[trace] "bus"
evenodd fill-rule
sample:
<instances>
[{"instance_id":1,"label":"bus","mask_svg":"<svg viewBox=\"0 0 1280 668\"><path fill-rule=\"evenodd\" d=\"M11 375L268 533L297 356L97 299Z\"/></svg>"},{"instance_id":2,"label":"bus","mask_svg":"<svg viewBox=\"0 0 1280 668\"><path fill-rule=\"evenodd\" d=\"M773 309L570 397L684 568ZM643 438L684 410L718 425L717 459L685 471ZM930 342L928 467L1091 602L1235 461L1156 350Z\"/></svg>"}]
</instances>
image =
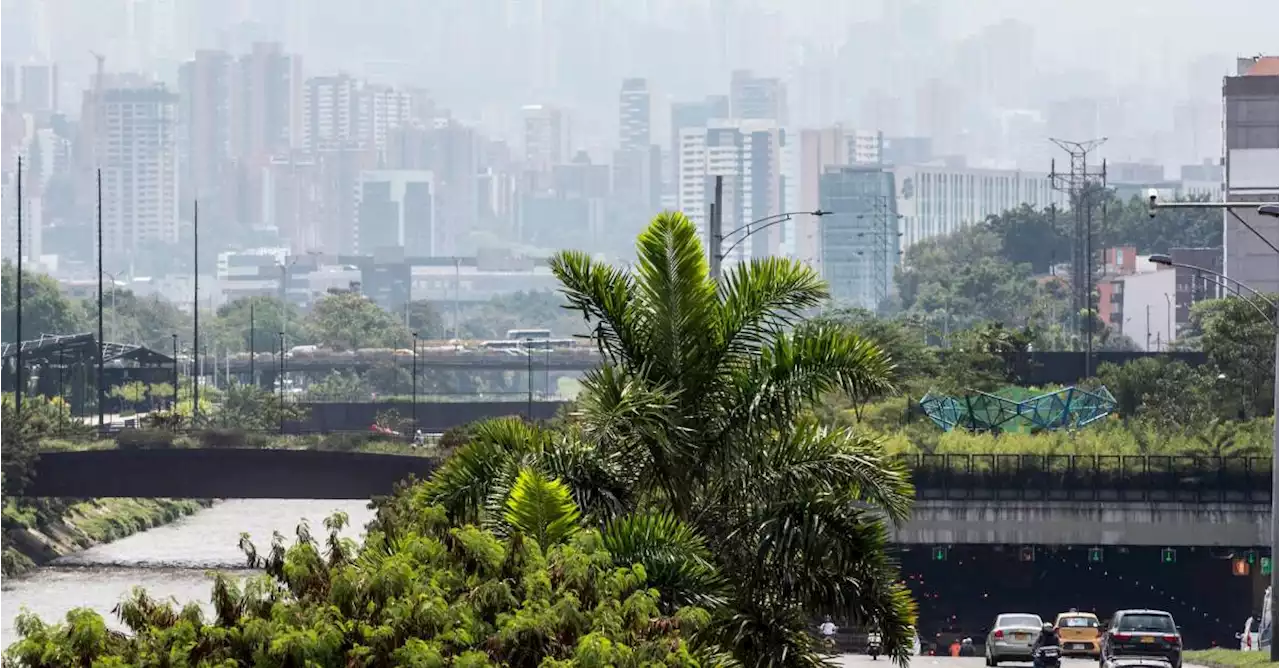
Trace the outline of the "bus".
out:
<instances>
[{"instance_id":1,"label":"bus","mask_svg":"<svg viewBox=\"0 0 1280 668\"><path fill-rule=\"evenodd\" d=\"M514 329L508 330L505 338L508 340L524 340L529 339L542 340L551 339L551 334L550 330L544 329Z\"/></svg>"}]
</instances>

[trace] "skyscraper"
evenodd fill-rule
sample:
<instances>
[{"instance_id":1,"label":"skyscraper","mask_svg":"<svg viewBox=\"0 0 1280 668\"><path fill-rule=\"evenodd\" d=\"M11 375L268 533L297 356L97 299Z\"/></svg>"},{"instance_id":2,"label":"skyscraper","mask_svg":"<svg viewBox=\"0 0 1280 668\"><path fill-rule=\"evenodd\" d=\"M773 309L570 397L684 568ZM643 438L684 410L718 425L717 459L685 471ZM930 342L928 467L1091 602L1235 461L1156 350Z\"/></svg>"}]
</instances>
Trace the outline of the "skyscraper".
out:
<instances>
[{"instance_id":1,"label":"skyscraper","mask_svg":"<svg viewBox=\"0 0 1280 668\"><path fill-rule=\"evenodd\" d=\"M96 136L102 171L104 247L111 252L137 252L143 244L151 242L176 242L178 237L178 166L177 137L178 98L162 84L113 88L102 91L101 130Z\"/></svg>"},{"instance_id":2,"label":"skyscraper","mask_svg":"<svg viewBox=\"0 0 1280 668\"><path fill-rule=\"evenodd\" d=\"M526 168L541 172L549 172L552 166L567 162L570 154L569 127L563 111L553 106L537 104L523 106L525 158Z\"/></svg>"},{"instance_id":3,"label":"skyscraper","mask_svg":"<svg viewBox=\"0 0 1280 668\"><path fill-rule=\"evenodd\" d=\"M624 151L648 151L651 143L650 98L647 81L642 78L630 78L623 81L620 95L619 148Z\"/></svg>"},{"instance_id":4,"label":"skyscraper","mask_svg":"<svg viewBox=\"0 0 1280 668\"><path fill-rule=\"evenodd\" d=\"M826 168L821 177L820 188L820 208L834 213L824 216L819 231L822 274L829 283L833 302L876 311L892 291L893 274L898 262L900 246L897 217L894 173L880 167L834 166Z\"/></svg>"},{"instance_id":5,"label":"skyscraper","mask_svg":"<svg viewBox=\"0 0 1280 668\"><path fill-rule=\"evenodd\" d=\"M730 111L733 118L750 120L757 119L771 120L780 126L787 125L787 97L785 85L778 79L757 77L749 71L739 70L732 73L730 85Z\"/></svg>"},{"instance_id":6,"label":"skyscraper","mask_svg":"<svg viewBox=\"0 0 1280 668\"><path fill-rule=\"evenodd\" d=\"M781 152L786 140L786 133L770 121L722 121L712 121L706 128L683 128L679 136L679 161L678 206L698 227L706 242L709 207L714 198L714 177L723 176L723 198L725 209L722 216L722 229L726 236L723 248L726 252L725 264L777 254L782 236L780 225L768 228L735 245L743 236L728 234L752 222L782 212Z\"/></svg>"}]
</instances>

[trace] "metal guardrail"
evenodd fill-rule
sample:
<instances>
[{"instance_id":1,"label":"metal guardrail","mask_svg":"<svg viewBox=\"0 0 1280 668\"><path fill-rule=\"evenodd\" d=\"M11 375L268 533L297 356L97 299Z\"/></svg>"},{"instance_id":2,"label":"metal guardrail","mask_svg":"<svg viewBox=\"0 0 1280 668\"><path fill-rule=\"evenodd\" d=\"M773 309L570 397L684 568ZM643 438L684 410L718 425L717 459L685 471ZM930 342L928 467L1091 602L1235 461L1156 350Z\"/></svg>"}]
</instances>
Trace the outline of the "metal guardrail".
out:
<instances>
[{"instance_id":1,"label":"metal guardrail","mask_svg":"<svg viewBox=\"0 0 1280 668\"><path fill-rule=\"evenodd\" d=\"M1271 457L1209 457L1189 455L1181 456L974 454L919 454L900 456L901 460L911 471L918 499L1077 501L1129 501L1197 503L1269 503L1271 498Z\"/></svg>"}]
</instances>

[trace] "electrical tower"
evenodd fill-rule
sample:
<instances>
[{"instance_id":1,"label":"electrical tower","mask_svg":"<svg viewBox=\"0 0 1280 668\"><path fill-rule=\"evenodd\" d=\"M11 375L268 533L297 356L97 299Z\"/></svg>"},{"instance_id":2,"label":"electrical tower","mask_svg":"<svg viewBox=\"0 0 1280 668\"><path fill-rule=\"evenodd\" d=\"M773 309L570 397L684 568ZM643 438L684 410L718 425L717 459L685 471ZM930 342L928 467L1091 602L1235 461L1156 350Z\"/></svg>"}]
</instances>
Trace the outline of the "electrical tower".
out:
<instances>
[{"instance_id":1,"label":"electrical tower","mask_svg":"<svg viewBox=\"0 0 1280 668\"><path fill-rule=\"evenodd\" d=\"M873 311L878 313L891 293L891 279L899 246L896 242L900 235L898 221L900 217L896 212L895 208L890 206L889 197L882 195L876 195L874 212L870 214L860 214L858 218L869 218L874 221L874 227L857 235L869 243L863 247L868 250L858 251L859 255L870 253L871 272L875 274Z\"/></svg>"},{"instance_id":2,"label":"electrical tower","mask_svg":"<svg viewBox=\"0 0 1280 668\"><path fill-rule=\"evenodd\" d=\"M1054 190L1067 193L1074 227L1072 237L1071 284L1078 337L1072 350L1080 351L1082 342L1085 354L1084 369L1085 378L1092 375L1094 311L1093 211L1098 202L1103 202L1103 214L1105 218L1106 163L1104 159L1100 171L1091 171L1088 160L1091 153L1106 141L1106 137L1080 142L1051 138L1052 142L1069 155L1069 172L1064 173L1056 171L1056 161L1051 161L1051 185Z\"/></svg>"}]
</instances>

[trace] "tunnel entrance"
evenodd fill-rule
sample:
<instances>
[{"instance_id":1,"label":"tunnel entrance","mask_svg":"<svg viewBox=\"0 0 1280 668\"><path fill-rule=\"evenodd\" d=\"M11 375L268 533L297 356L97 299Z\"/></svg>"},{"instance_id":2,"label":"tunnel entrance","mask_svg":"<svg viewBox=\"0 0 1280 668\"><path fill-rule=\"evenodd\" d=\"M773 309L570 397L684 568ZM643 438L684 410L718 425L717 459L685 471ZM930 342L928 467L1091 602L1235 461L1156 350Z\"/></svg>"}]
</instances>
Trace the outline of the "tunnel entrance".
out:
<instances>
[{"instance_id":1,"label":"tunnel entrance","mask_svg":"<svg viewBox=\"0 0 1280 668\"><path fill-rule=\"evenodd\" d=\"M919 605L919 631L927 646L936 638L947 644L956 638L971 637L981 645L993 619L1002 612L1038 613L1047 623L1071 608L1095 613L1105 622L1116 609L1147 608L1166 610L1176 618L1187 648L1237 647L1236 635L1247 617L1260 615L1264 582L1261 564L1268 551L1240 548L1173 547L956 545L899 547L897 553L905 584L911 589Z\"/></svg>"}]
</instances>

